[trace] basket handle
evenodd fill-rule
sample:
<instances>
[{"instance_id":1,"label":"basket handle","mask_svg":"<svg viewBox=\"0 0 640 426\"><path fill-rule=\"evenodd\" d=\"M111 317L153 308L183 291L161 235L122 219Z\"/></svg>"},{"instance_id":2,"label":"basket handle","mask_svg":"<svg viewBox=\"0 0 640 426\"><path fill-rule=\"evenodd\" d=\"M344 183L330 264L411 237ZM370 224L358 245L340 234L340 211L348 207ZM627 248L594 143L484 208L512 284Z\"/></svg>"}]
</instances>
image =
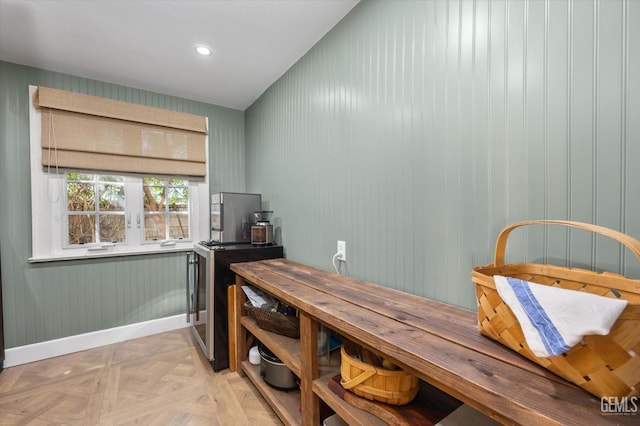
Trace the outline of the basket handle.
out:
<instances>
[{"instance_id":1,"label":"basket handle","mask_svg":"<svg viewBox=\"0 0 640 426\"><path fill-rule=\"evenodd\" d=\"M494 262L495 266L504 266L505 253L508 236L512 230L522 226L537 224L554 224L577 228L598 233L611 238L624 245L632 251L640 261L640 242L634 238L618 231L597 225L580 222L561 220L535 220L531 221L526 221L515 223L503 229L497 239Z\"/></svg>"},{"instance_id":2,"label":"basket handle","mask_svg":"<svg viewBox=\"0 0 640 426\"><path fill-rule=\"evenodd\" d=\"M376 374L376 368L369 366L361 373L357 376L347 381L341 378L341 383L342 387L346 389L350 389L362 383L369 378Z\"/></svg>"}]
</instances>

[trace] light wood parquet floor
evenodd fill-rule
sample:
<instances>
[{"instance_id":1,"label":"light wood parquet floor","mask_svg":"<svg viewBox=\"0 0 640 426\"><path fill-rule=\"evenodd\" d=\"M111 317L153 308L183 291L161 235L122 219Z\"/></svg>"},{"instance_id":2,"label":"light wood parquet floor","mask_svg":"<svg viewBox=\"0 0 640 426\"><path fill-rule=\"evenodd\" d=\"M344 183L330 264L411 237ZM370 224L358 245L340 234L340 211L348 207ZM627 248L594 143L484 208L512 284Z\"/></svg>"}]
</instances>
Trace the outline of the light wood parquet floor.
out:
<instances>
[{"instance_id":1,"label":"light wood parquet floor","mask_svg":"<svg viewBox=\"0 0 640 426\"><path fill-rule=\"evenodd\" d=\"M236 373L225 370L215 373L196 345L189 328L137 339L28 364L8 368L0 373L0 425L205 425L210 426L261 425L282 425L279 420L246 377L241 379Z\"/></svg>"}]
</instances>

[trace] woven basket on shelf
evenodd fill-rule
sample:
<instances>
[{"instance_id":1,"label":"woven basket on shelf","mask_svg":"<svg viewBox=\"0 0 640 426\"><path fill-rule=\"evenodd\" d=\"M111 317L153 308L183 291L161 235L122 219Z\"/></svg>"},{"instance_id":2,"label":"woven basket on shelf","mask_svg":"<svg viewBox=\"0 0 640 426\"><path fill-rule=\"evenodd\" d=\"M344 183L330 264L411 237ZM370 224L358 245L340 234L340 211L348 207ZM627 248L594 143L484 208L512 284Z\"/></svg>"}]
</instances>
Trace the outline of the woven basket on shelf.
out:
<instances>
[{"instance_id":1,"label":"woven basket on shelf","mask_svg":"<svg viewBox=\"0 0 640 426\"><path fill-rule=\"evenodd\" d=\"M506 244L509 233L517 227L536 224L551 224L568 226L598 233L611 238L625 245L640 259L640 242L632 237L604 227L578 222L551 220L541 220L515 223L503 229L497 239L494 264L473 268L472 280L475 284L478 303L478 325L480 333L492 338L592 394L601 397L612 397L637 396L640 389L640 281L609 272L599 273L582 269L530 263L514 264L504 264ZM498 294L493 279L493 275L503 275L541 284L590 293L608 297L626 299L629 303L607 336L595 335L585 336L582 342L561 355L543 358L534 355L527 344L520 326L515 316Z\"/></svg>"},{"instance_id":2,"label":"woven basket on shelf","mask_svg":"<svg viewBox=\"0 0 640 426\"><path fill-rule=\"evenodd\" d=\"M299 338L300 334L299 318L291 315L285 315L281 313L266 310L252 306L250 302L247 301L244 306L246 308L247 312L256 322L259 327L265 330L293 338Z\"/></svg>"},{"instance_id":3,"label":"woven basket on shelf","mask_svg":"<svg viewBox=\"0 0 640 426\"><path fill-rule=\"evenodd\" d=\"M402 370L386 370L355 359L354 355L358 352L358 346L351 342L344 342L341 348L341 383L342 387L351 391L360 397L393 405L406 405L414 399L419 389L418 378Z\"/></svg>"}]
</instances>

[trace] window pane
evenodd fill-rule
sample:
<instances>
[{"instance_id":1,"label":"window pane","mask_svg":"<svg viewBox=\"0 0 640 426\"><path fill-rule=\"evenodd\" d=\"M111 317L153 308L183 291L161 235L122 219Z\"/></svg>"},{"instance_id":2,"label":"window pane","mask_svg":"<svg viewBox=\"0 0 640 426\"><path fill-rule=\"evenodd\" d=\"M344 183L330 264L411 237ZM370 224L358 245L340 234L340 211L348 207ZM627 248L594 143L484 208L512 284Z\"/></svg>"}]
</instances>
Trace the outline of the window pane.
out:
<instances>
[{"instance_id":1,"label":"window pane","mask_svg":"<svg viewBox=\"0 0 640 426\"><path fill-rule=\"evenodd\" d=\"M126 242L125 209L124 177L115 175L93 175L77 173L67 173L67 201L68 245L74 245L95 243ZM81 212L87 214L73 214L76 212ZM104 212L116 212L110 214Z\"/></svg>"},{"instance_id":2,"label":"window pane","mask_svg":"<svg viewBox=\"0 0 640 426\"><path fill-rule=\"evenodd\" d=\"M165 240L167 238L166 235L165 214L144 214L145 232L145 241L161 240Z\"/></svg>"},{"instance_id":3,"label":"window pane","mask_svg":"<svg viewBox=\"0 0 640 426\"><path fill-rule=\"evenodd\" d=\"M122 176L106 175L102 175L97 177L100 182L107 182L120 183L124 182L124 177Z\"/></svg>"},{"instance_id":4,"label":"window pane","mask_svg":"<svg viewBox=\"0 0 640 426\"><path fill-rule=\"evenodd\" d=\"M87 244L95 242L95 215L69 215L68 220L68 236L69 244Z\"/></svg>"},{"instance_id":5,"label":"window pane","mask_svg":"<svg viewBox=\"0 0 640 426\"><path fill-rule=\"evenodd\" d=\"M169 213L169 218L170 232L169 239L189 239L189 219L188 214Z\"/></svg>"},{"instance_id":6,"label":"window pane","mask_svg":"<svg viewBox=\"0 0 640 426\"><path fill-rule=\"evenodd\" d=\"M190 239L189 220L189 181L184 179L170 179L151 177L144 177L143 183L145 222L145 241L173 239Z\"/></svg>"},{"instance_id":7,"label":"window pane","mask_svg":"<svg viewBox=\"0 0 640 426\"><path fill-rule=\"evenodd\" d=\"M169 201L169 211L181 211L185 212L188 211L188 188L180 187L168 187Z\"/></svg>"},{"instance_id":8,"label":"window pane","mask_svg":"<svg viewBox=\"0 0 640 426\"><path fill-rule=\"evenodd\" d=\"M94 175L84 174L80 173L76 173L70 172L72 173L67 173L67 180L70 181L90 181L90 182L94 180Z\"/></svg>"},{"instance_id":9,"label":"window pane","mask_svg":"<svg viewBox=\"0 0 640 426\"><path fill-rule=\"evenodd\" d=\"M121 242L125 241L125 219L124 215L102 214L100 216L100 242Z\"/></svg>"},{"instance_id":10,"label":"window pane","mask_svg":"<svg viewBox=\"0 0 640 426\"><path fill-rule=\"evenodd\" d=\"M105 184L103 185L99 185L100 207L100 211L124 211L124 187L121 185L109 185Z\"/></svg>"},{"instance_id":11,"label":"window pane","mask_svg":"<svg viewBox=\"0 0 640 426\"><path fill-rule=\"evenodd\" d=\"M144 208L145 212L164 212L165 208L165 187L149 186L143 186L144 196Z\"/></svg>"},{"instance_id":12,"label":"window pane","mask_svg":"<svg viewBox=\"0 0 640 426\"><path fill-rule=\"evenodd\" d=\"M68 211L95 211L95 193L93 184L85 183L77 183L69 182L67 185Z\"/></svg>"},{"instance_id":13,"label":"window pane","mask_svg":"<svg viewBox=\"0 0 640 426\"><path fill-rule=\"evenodd\" d=\"M143 184L146 185L160 185L160 186L164 185L164 179L160 179L152 177L147 177L143 178Z\"/></svg>"}]
</instances>

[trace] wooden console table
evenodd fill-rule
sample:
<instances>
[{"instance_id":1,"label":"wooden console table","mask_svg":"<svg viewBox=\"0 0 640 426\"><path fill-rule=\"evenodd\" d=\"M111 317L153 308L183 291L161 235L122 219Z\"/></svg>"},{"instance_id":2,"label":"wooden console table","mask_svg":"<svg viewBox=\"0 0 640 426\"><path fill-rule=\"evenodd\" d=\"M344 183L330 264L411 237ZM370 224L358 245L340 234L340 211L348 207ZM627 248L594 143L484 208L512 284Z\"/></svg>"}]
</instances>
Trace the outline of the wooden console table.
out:
<instances>
[{"instance_id":1,"label":"wooden console table","mask_svg":"<svg viewBox=\"0 0 640 426\"><path fill-rule=\"evenodd\" d=\"M325 325L341 335L386 357L426 382L504 424L560 424L565 425L638 424L640 416L604 415L601 411L600 400L478 333L475 312L406 293L342 276L282 259L234 264L230 267L236 274L236 328L238 335L238 374L247 374L285 424L320 425L320 398L350 424L363 425L379 423L378 419L345 403L328 389L328 380L340 370L321 367L318 362L317 335L319 324ZM239 287L247 284L257 287L297 309L300 317L301 339L292 339L262 330L250 318L243 315L244 294ZM247 339L249 332L264 344L301 379L301 390L296 392L280 392L266 385L259 375L259 368L247 362Z\"/></svg>"}]
</instances>

